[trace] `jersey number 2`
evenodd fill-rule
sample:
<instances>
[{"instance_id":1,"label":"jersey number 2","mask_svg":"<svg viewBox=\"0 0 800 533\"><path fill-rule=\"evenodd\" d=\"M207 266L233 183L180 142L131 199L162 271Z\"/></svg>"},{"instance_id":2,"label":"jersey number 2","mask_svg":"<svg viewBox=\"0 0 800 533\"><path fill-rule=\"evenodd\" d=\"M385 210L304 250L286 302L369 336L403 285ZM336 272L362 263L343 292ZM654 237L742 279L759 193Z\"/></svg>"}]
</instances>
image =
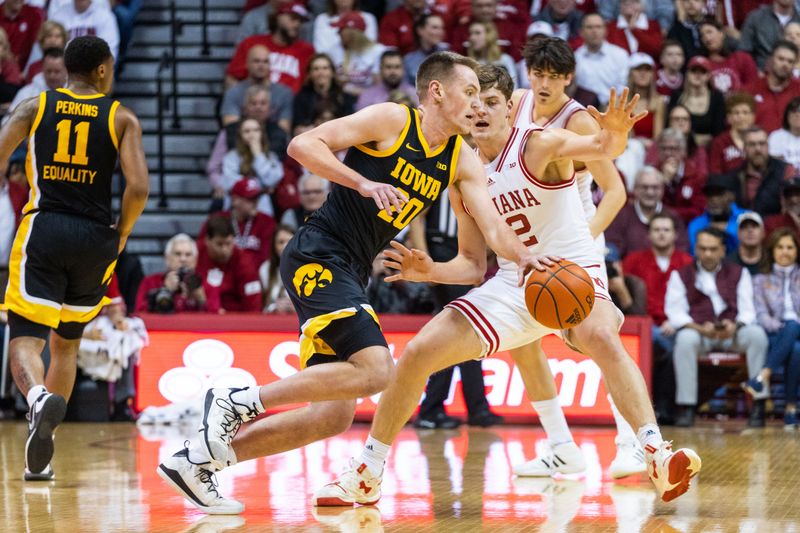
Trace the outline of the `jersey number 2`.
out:
<instances>
[{"instance_id":1,"label":"jersey number 2","mask_svg":"<svg viewBox=\"0 0 800 533\"><path fill-rule=\"evenodd\" d=\"M90 122L80 122L75 125L74 130L76 139L74 152L71 156L69 152L72 129L72 120L65 119L58 122L56 128L58 132L57 149L53 156L54 162L60 163L80 165L84 166L88 165L87 148Z\"/></svg>"},{"instance_id":2,"label":"jersey number 2","mask_svg":"<svg viewBox=\"0 0 800 533\"><path fill-rule=\"evenodd\" d=\"M529 220L525 214L521 213L507 218L506 222L517 235L524 238L524 235L532 229ZM531 246L537 244L538 240L535 235L532 235L522 243L526 246ZM520 226L515 228L514 224L520 222Z\"/></svg>"}]
</instances>

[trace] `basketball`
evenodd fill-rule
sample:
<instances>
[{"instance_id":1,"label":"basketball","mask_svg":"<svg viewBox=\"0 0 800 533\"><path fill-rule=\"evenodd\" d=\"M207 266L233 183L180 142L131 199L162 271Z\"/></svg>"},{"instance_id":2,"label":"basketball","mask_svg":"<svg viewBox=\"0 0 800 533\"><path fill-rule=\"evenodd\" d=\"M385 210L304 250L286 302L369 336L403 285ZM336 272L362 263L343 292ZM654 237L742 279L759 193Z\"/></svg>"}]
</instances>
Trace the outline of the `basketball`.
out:
<instances>
[{"instance_id":1,"label":"basketball","mask_svg":"<svg viewBox=\"0 0 800 533\"><path fill-rule=\"evenodd\" d=\"M545 271L534 270L527 279L525 286L525 299L528 310L536 321L548 328L557 329L568 329L574 327L583 321L589 314L593 307L595 295L593 283L586 271L578 265L568 260L561 260L552 267L548 267Z\"/></svg>"}]
</instances>

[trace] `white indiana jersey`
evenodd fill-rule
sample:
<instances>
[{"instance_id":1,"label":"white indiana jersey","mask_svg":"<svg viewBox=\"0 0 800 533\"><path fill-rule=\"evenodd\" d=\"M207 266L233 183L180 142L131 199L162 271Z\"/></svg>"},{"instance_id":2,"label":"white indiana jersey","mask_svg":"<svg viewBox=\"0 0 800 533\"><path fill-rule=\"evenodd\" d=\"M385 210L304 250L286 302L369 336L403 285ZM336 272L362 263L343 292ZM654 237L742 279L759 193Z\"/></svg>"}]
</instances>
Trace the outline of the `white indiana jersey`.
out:
<instances>
[{"instance_id":1,"label":"white indiana jersey","mask_svg":"<svg viewBox=\"0 0 800 533\"><path fill-rule=\"evenodd\" d=\"M523 154L525 143L533 132L542 130L542 128L513 128L505 148L495 160L485 166L490 197L500 215L534 253L562 256L584 267L603 263L590 233L586 217L582 208L575 174L568 180L557 183L547 183L540 181L525 166ZM516 264L498 257L498 263L501 269L516 270Z\"/></svg>"},{"instance_id":2,"label":"white indiana jersey","mask_svg":"<svg viewBox=\"0 0 800 533\"><path fill-rule=\"evenodd\" d=\"M518 110L513 127L524 129L528 129L532 127L538 127L544 129L551 128L559 128L566 129L570 119L575 113L586 109L583 105L572 99L568 100L552 118L543 124L537 124L532 120L535 98L532 89L525 92L518 105ZM585 214L586 220L591 220L596 212L596 207L593 202L591 188L593 177L586 169L576 173L576 178L581 201Z\"/></svg>"}]
</instances>

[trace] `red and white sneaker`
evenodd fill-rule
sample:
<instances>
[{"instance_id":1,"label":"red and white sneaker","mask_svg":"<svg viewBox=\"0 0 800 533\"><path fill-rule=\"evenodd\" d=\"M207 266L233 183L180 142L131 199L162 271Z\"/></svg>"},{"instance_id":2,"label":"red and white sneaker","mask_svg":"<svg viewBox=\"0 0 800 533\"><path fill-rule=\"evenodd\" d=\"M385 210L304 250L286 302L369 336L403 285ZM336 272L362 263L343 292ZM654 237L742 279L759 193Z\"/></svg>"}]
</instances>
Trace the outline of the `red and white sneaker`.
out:
<instances>
[{"instance_id":1,"label":"red and white sneaker","mask_svg":"<svg viewBox=\"0 0 800 533\"><path fill-rule=\"evenodd\" d=\"M383 475L373 476L369 471L364 463L358 464L355 459L351 458L347 469L334 481L324 486L315 493L313 499L313 506L351 506L355 504L370 505L377 503L381 496L381 491L380 487Z\"/></svg>"},{"instance_id":2,"label":"red and white sneaker","mask_svg":"<svg viewBox=\"0 0 800 533\"><path fill-rule=\"evenodd\" d=\"M691 479L701 470L701 461L698 455L691 449L683 448L673 452L671 442L663 441L657 448L651 445L645 446L645 455L649 476L656 487L662 500L668 503L688 491Z\"/></svg>"}]
</instances>

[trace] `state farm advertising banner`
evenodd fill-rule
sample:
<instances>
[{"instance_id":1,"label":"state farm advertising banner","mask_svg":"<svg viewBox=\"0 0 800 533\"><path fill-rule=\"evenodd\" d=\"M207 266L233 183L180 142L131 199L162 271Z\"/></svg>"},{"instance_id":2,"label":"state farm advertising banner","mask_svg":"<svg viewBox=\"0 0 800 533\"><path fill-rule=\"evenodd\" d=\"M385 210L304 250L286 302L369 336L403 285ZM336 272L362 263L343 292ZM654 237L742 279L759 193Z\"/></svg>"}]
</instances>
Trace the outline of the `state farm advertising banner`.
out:
<instances>
[{"instance_id":1,"label":"state farm advertising banner","mask_svg":"<svg viewBox=\"0 0 800 533\"><path fill-rule=\"evenodd\" d=\"M207 388L219 386L246 386L269 383L296 373L299 369L298 344L295 322L288 320L260 322L252 317L238 319L232 316L195 318L149 316L144 317L150 331L150 344L142 351L138 368L137 409L200 398ZM559 391L559 399L568 419L579 422L604 424L614 422L599 367L590 359L569 349L558 337L548 336L542 342ZM518 422L535 420L535 414L526 395L520 374L507 351L483 360L484 378L488 402L496 413ZM650 341L649 320L635 320L627 322L622 334L623 344L648 379L650 372ZM401 356L404 348L427 317L407 317L389 320L382 316L383 329L395 360ZM459 375L456 369L446 405L449 415L466 416ZM380 397L376 395L359 401L356 414L359 419L370 419ZM292 408L297 406L284 406L276 411Z\"/></svg>"}]
</instances>

